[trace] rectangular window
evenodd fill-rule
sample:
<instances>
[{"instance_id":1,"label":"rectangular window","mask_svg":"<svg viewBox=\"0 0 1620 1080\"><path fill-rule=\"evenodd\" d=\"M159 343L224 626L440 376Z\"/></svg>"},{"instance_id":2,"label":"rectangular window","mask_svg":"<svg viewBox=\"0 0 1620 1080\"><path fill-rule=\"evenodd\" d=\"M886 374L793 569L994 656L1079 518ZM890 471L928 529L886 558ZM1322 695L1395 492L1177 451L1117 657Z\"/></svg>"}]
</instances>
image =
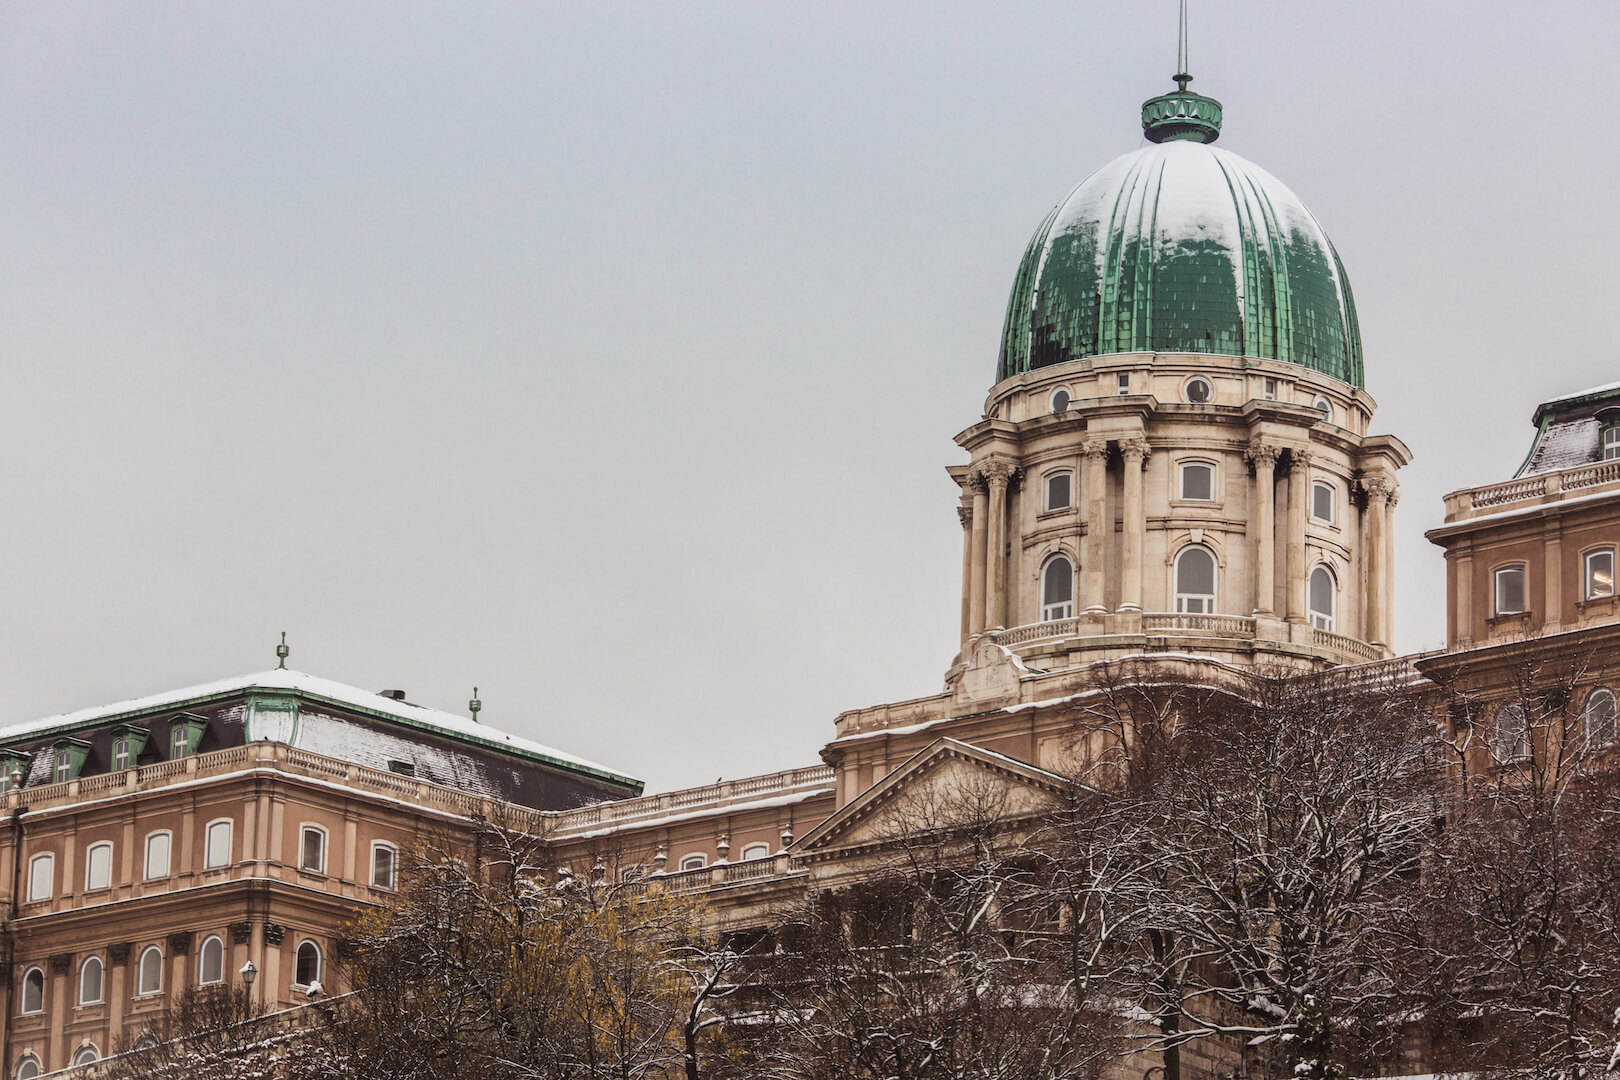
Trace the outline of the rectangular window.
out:
<instances>
[{"instance_id":1,"label":"rectangular window","mask_svg":"<svg viewBox=\"0 0 1620 1080\"><path fill-rule=\"evenodd\" d=\"M87 852L86 891L100 890L109 888L113 846L104 843L91 846Z\"/></svg>"},{"instance_id":2,"label":"rectangular window","mask_svg":"<svg viewBox=\"0 0 1620 1080\"><path fill-rule=\"evenodd\" d=\"M71 753L66 750L60 750L56 752L55 778L57 782L65 782L73 779L73 765Z\"/></svg>"},{"instance_id":3,"label":"rectangular window","mask_svg":"<svg viewBox=\"0 0 1620 1080\"><path fill-rule=\"evenodd\" d=\"M114 756L113 767L114 771L121 771L129 768L131 763L130 740L124 738L116 740L114 747Z\"/></svg>"},{"instance_id":4,"label":"rectangular window","mask_svg":"<svg viewBox=\"0 0 1620 1080\"><path fill-rule=\"evenodd\" d=\"M1334 489L1329 483L1315 482L1312 489L1312 516L1318 520L1331 523L1334 519L1335 502Z\"/></svg>"},{"instance_id":5,"label":"rectangular window","mask_svg":"<svg viewBox=\"0 0 1620 1080\"><path fill-rule=\"evenodd\" d=\"M1602 460L1607 461L1620 458L1620 424L1611 424L1602 430Z\"/></svg>"},{"instance_id":6,"label":"rectangular window","mask_svg":"<svg viewBox=\"0 0 1620 1080\"><path fill-rule=\"evenodd\" d=\"M1268 377L1264 379L1264 386L1263 397L1269 400L1275 400L1277 396L1278 384L1276 378Z\"/></svg>"},{"instance_id":7,"label":"rectangular window","mask_svg":"<svg viewBox=\"0 0 1620 1080\"><path fill-rule=\"evenodd\" d=\"M395 851L391 846L379 843L374 845L372 851L372 866L371 885L376 888L390 890L395 888Z\"/></svg>"},{"instance_id":8,"label":"rectangular window","mask_svg":"<svg viewBox=\"0 0 1620 1080\"><path fill-rule=\"evenodd\" d=\"M170 756L175 759L182 758L188 755L189 749L189 733L184 727L176 727L171 732L171 743Z\"/></svg>"},{"instance_id":9,"label":"rectangular window","mask_svg":"<svg viewBox=\"0 0 1620 1080\"><path fill-rule=\"evenodd\" d=\"M170 834L166 832L150 834L147 839L144 879L151 880L169 877L170 861Z\"/></svg>"},{"instance_id":10,"label":"rectangular window","mask_svg":"<svg viewBox=\"0 0 1620 1080\"><path fill-rule=\"evenodd\" d=\"M1070 508L1072 501L1072 474L1068 472L1060 472L1049 475L1046 482L1046 510L1051 511Z\"/></svg>"},{"instance_id":11,"label":"rectangular window","mask_svg":"<svg viewBox=\"0 0 1620 1080\"><path fill-rule=\"evenodd\" d=\"M320 828L306 826L302 831L300 850L300 869L314 873L325 873L325 853L326 835Z\"/></svg>"},{"instance_id":12,"label":"rectangular window","mask_svg":"<svg viewBox=\"0 0 1620 1080\"><path fill-rule=\"evenodd\" d=\"M232 826L231 821L218 821L208 824L206 836L205 868L210 869L228 866L231 862Z\"/></svg>"},{"instance_id":13,"label":"rectangular window","mask_svg":"<svg viewBox=\"0 0 1620 1080\"><path fill-rule=\"evenodd\" d=\"M1585 599L1595 599L1614 596L1614 549L1605 549L1588 553L1585 558Z\"/></svg>"},{"instance_id":14,"label":"rectangular window","mask_svg":"<svg viewBox=\"0 0 1620 1080\"><path fill-rule=\"evenodd\" d=\"M1180 498L1184 500L1209 501L1213 499L1213 467L1207 464L1189 463L1181 466Z\"/></svg>"},{"instance_id":15,"label":"rectangular window","mask_svg":"<svg viewBox=\"0 0 1620 1080\"><path fill-rule=\"evenodd\" d=\"M54 856L49 854L35 856L29 863L29 901L39 901L48 899L52 896L54 884Z\"/></svg>"},{"instance_id":16,"label":"rectangular window","mask_svg":"<svg viewBox=\"0 0 1620 1080\"><path fill-rule=\"evenodd\" d=\"M1518 614L1526 612L1526 599L1525 568L1520 566L1497 569L1495 576L1495 613L1499 616Z\"/></svg>"},{"instance_id":17,"label":"rectangular window","mask_svg":"<svg viewBox=\"0 0 1620 1080\"><path fill-rule=\"evenodd\" d=\"M1117 376L1117 394L1121 396L1130 395L1130 381L1128 373L1120 372Z\"/></svg>"}]
</instances>

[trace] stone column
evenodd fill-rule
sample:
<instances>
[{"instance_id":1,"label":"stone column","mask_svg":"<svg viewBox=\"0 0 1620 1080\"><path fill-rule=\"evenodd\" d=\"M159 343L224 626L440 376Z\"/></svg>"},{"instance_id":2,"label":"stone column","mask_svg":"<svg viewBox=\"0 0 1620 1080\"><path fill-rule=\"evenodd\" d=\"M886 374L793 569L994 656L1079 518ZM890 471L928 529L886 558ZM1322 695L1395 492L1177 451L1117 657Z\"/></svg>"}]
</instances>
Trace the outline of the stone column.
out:
<instances>
[{"instance_id":1,"label":"stone column","mask_svg":"<svg viewBox=\"0 0 1620 1080\"><path fill-rule=\"evenodd\" d=\"M1279 453L1279 447L1256 441L1250 444L1246 456L1255 469L1255 512L1252 524L1254 536L1254 615L1259 616L1274 616L1275 577L1275 468Z\"/></svg>"},{"instance_id":2,"label":"stone column","mask_svg":"<svg viewBox=\"0 0 1620 1080\"><path fill-rule=\"evenodd\" d=\"M1006 603L1007 493L1013 470L1003 462L991 462L985 469L989 487L989 514L987 604L985 615L985 628L1002 628L1006 626Z\"/></svg>"},{"instance_id":3,"label":"stone column","mask_svg":"<svg viewBox=\"0 0 1620 1080\"><path fill-rule=\"evenodd\" d=\"M987 484L983 475L976 472L970 480L973 496L971 515L971 586L969 600L969 636L977 635L984 629L988 512Z\"/></svg>"},{"instance_id":4,"label":"stone column","mask_svg":"<svg viewBox=\"0 0 1620 1080\"><path fill-rule=\"evenodd\" d=\"M1308 567L1306 561L1306 531L1311 493L1310 467L1311 455L1307 450L1290 449L1290 459L1286 557L1285 618L1291 623L1304 623L1308 617L1307 610Z\"/></svg>"},{"instance_id":5,"label":"stone column","mask_svg":"<svg viewBox=\"0 0 1620 1080\"><path fill-rule=\"evenodd\" d=\"M1086 462L1085 476L1086 512L1086 533L1083 558L1083 591L1086 613L1106 613L1105 590L1105 575L1108 536L1112 531L1112 522L1106 520L1106 486L1107 440L1091 439L1083 444L1082 449Z\"/></svg>"},{"instance_id":6,"label":"stone column","mask_svg":"<svg viewBox=\"0 0 1620 1080\"><path fill-rule=\"evenodd\" d=\"M1399 490L1392 479L1388 493L1384 537L1384 549L1383 636L1381 640L1393 650L1393 633L1395 590L1395 574L1393 513L1399 500Z\"/></svg>"},{"instance_id":7,"label":"stone column","mask_svg":"<svg viewBox=\"0 0 1620 1080\"><path fill-rule=\"evenodd\" d=\"M1456 587L1452 634L1447 646L1465 645L1472 642L1474 621L1473 610L1473 572L1471 550L1465 545L1458 550L1454 569Z\"/></svg>"},{"instance_id":8,"label":"stone column","mask_svg":"<svg viewBox=\"0 0 1620 1080\"><path fill-rule=\"evenodd\" d=\"M971 600L973 576L972 511L969 506L959 506L957 512L963 531L963 549L960 640L964 645L972 633L971 624Z\"/></svg>"},{"instance_id":9,"label":"stone column","mask_svg":"<svg viewBox=\"0 0 1620 1080\"><path fill-rule=\"evenodd\" d=\"M1120 611L1142 611L1142 568L1145 515L1143 503L1143 471L1151 451L1150 443L1140 437L1120 442L1123 459L1123 521Z\"/></svg>"},{"instance_id":10,"label":"stone column","mask_svg":"<svg viewBox=\"0 0 1620 1080\"><path fill-rule=\"evenodd\" d=\"M1369 642L1382 645L1387 642L1385 623L1385 602L1387 507L1392 487L1386 479L1375 477L1362 481L1367 500L1367 587L1365 599L1364 633Z\"/></svg>"}]
</instances>

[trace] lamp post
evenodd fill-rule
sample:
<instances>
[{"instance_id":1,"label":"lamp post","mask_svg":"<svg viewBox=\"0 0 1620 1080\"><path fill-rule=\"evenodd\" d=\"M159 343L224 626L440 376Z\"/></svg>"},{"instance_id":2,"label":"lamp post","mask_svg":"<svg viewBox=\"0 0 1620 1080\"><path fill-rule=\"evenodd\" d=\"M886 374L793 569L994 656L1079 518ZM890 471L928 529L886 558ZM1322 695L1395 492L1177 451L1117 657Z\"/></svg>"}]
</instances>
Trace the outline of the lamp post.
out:
<instances>
[{"instance_id":1,"label":"lamp post","mask_svg":"<svg viewBox=\"0 0 1620 1080\"><path fill-rule=\"evenodd\" d=\"M250 959L240 970L240 974L243 981L247 987L251 988L256 978L258 972L256 967Z\"/></svg>"}]
</instances>

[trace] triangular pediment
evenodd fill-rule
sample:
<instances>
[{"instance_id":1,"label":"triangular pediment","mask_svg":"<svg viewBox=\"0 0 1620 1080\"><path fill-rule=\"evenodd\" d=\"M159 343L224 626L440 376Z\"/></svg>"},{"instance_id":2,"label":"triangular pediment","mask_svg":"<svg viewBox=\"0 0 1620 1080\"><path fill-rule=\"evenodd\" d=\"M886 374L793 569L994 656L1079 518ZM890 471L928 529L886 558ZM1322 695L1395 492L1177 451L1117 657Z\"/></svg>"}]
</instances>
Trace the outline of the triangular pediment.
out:
<instances>
[{"instance_id":1,"label":"triangular pediment","mask_svg":"<svg viewBox=\"0 0 1620 1080\"><path fill-rule=\"evenodd\" d=\"M927 746L800 839L794 850L803 858L894 843L909 836L970 826L973 820L990 818L1007 821L1028 817L1059 806L1069 780L1021 761L944 737Z\"/></svg>"}]
</instances>

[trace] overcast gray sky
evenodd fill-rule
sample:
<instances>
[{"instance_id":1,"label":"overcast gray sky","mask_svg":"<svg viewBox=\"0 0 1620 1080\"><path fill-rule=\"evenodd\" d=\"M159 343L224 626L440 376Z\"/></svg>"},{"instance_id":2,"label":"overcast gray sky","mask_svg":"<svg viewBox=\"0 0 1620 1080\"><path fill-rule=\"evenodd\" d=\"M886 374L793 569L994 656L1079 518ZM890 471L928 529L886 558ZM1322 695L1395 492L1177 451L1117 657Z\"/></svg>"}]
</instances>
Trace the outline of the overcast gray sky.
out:
<instances>
[{"instance_id":1,"label":"overcast gray sky","mask_svg":"<svg viewBox=\"0 0 1620 1080\"><path fill-rule=\"evenodd\" d=\"M758 4L11 3L0 6L0 634L0 723L273 666L277 632L288 630L295 667L457 711L478 683L487 721L645 777L654 790L814 762L839 710L936 691L956 645L960 538L946 465L962 459L950 438L980 415L1015 262L1044 213L1093 168L1139 145L1138 103L1170 86L1176 3ZM1508 477L1527 447L1537 400L1620 377L1614 298L1620 286L1620 145L1612 112L1620 3L1193 2L1194 87L1226 103L1223 144L1295 188L1333 235L1355 286L1378 422L1414 447L1398 513L1398 645L1431 648L1443 634L1442 558L1420 535L1439 521L1443 491Z\"/></svg>"}]
</instances>

